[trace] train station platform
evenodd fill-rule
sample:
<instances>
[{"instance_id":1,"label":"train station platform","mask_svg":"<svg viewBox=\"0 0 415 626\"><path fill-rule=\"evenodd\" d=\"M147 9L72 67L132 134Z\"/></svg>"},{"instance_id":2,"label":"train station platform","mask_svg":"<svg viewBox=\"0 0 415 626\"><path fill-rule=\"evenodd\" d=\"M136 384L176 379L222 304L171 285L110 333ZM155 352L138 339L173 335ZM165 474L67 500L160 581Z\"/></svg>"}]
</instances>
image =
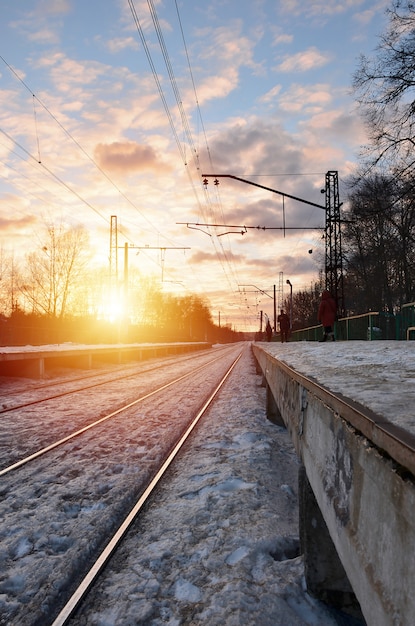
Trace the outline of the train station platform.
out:
<instances>
[{"instance_id":1,"label":"train station platform","mask_svg":"<svg viewBox=\"0 0 415 626\"><path fill-rule=\"evenodd\" d=\"M367 624L379 626L404 625L414 622L415 602L413 587L415 580L415 516L415 372L413 343L349 341L332 343L296 342L280 344L254 343L253 352L267 388L267 410L269 418L288 429L302 465L299 478L300 532L303 549L307 587L311 594L334 605L352 608L356 598Z\"/></svg>"},{"instance_id":2,"label":"train station platform","mask_svg":"<svg viewBox=\"0 0 415 626\"><path fill-rule=\"evenodd\" d=\"M178 354L211 348L211 344L206 342L180 342L176 343L169 343L98 345L59 344L44 346L0 347L0 376L26 377L40 379L44 378L53 370L57 368L91 369L106 363L118 364Z\"/></svg>"}]
</instances>

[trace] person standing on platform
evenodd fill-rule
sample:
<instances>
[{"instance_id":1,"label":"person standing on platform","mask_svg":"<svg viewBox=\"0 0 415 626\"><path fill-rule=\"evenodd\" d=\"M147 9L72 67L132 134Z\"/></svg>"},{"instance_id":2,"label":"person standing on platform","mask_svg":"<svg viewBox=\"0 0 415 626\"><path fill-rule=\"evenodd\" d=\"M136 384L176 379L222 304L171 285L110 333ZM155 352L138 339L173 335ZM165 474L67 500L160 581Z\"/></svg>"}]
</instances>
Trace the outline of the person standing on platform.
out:
<instances>
[{"instance_id":1,"label":"person standing on platform","mask_svg":"<svg viewBox=\"0 0 415 626\"><path fill-rule=\"evenodd\" d=\"M290 320L288 316L284 311L285 310L281 310L281 312L277 319L278 322L280 327L280 336L281 342L287 342L288 340L289 335L290 331Z\"/></svg>"},{"instance_id":2,"label":"person standing on platform","mask_svg":"<svg viewBox=\"0 0 415 626\"><path fill-rule=\"evenodd\" d=\"M266 332L267 340L269 342L271 342L272 334L272 328L270 324L269 320L267 320L266 329L265 328Z\"/></svg>"},{"instance_id":3,"label":"person standing on platform","mask_svg":"<svg viewBox=\"0 0 415 626\"><path fill-rule=\"evenodd\" d=\"M319 342L324 342L328 340L335 341L334 332L334 323L336 319L337 309L336 303L329 291L325 290L322 294L318 312L318 321L322 324L324 331L323 337Z\"/></svg>"}]
</instances>

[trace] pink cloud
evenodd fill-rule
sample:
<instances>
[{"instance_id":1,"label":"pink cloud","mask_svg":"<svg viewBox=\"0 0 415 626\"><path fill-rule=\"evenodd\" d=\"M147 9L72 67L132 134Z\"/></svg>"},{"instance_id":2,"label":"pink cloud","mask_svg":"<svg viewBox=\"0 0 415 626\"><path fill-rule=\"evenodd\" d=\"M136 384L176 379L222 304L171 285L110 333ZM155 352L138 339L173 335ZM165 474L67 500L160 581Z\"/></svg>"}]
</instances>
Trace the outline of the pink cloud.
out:
<instances>
[{"instance_id":1,"label":"pink cloud","mask_svg":"<svg viewBox=\"0 0 415 626\"><path fill-rule=\"evenodd\" d=\"M148 145L141 145L134 142L127 141L123 142L114 142L110 144L99 143L95 149L95 156L100 165L106 170L127 173L146 170L160 171L161 170L165 171L170 169L166 163L162 162L154 149Z\"/></svg>"}]
</instances>

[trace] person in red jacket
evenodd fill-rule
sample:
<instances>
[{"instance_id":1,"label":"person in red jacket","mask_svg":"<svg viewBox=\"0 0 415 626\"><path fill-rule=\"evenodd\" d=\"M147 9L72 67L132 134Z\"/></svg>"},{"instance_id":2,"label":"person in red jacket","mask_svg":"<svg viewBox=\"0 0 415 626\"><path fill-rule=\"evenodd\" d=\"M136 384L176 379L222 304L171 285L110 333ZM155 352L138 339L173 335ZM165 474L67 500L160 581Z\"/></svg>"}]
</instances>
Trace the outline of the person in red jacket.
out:
<instances>
[{"instance_id":1,"label":"person in red jacket","mask_svg":"<svg viewBox=\"0 0 415 626\"><path fill-rule=\"evenodd\" d=\"M324 329L324 333L323 338L319 341L323 342L327 340L335 341L334 333L333 329L336 318L337 308L336 303L329 291L326 290L322 292L321 302L319 306L318 315L318 320L322 325Z\"/></svg>"}]
</instances>

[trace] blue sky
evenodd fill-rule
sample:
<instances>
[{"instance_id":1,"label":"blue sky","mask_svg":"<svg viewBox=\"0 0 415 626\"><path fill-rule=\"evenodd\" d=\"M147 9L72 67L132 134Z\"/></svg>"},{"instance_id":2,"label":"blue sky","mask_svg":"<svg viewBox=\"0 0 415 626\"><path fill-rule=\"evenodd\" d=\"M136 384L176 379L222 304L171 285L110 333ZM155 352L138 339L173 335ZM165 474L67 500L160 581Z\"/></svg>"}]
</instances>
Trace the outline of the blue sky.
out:
<instances>
[{"instance_id":1,"label":"blue sky","mask_svg":"<svg viewBox=\"0 0 415 626\"><path fill-rule=\"evenodd\" d=\"M338 169L342 196L342 182L354 169L365 134L350 87L360 54L372 55L386 23L385 10L389 1L253 0L249 3L233 0L171 0L148 2L144 0L34 0L16 1L2 0L0 32L0 238L3 251L19 256L36 248L36 235L48 219L83 226L90 232L94 265L108 265L110 215L117 215L120 245L191 248L165 251L162 289L184 295L195 293L208 297L215 318L221 311L221 320L240 330L257 328L259 309L272 314L272 300L255 288L272 292L273 285L290 278L294 291L308 286L317 278L324 250L321 233L303 228L324 225L324 211L299 203L271 193L227 178L203 188L202 173L231 174L322 205L325 172ZM270 230L223 235L226 229L208 227L201 230L190 229L178 222L282 227L283 207L287 226L299 228L285 232ZM162 260L158 250L131 255L131 265L160 281ZM160 28L168 63L162 55L155 27ZM136 20L146 40L145 53Z\"/></svg>"}]
</instances>

